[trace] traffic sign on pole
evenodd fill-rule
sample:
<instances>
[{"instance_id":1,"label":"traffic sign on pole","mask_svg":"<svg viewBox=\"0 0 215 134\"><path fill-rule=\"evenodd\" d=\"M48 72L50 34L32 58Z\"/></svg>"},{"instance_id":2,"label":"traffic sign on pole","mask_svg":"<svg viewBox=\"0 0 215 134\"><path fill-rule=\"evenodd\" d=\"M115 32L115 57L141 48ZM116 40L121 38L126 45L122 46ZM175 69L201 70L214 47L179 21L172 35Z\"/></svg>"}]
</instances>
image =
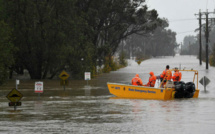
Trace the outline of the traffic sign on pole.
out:
<instances>
[{"instance_id":1,"label":"traffic sign on pole","mask_svg":"<svg viewBox=\"0 0 215 134\"><path fill-rule=\"evenodd\" d=\"M66 80L69 78L69 74L65 71L63 70L59 76L61 78L59 79Z\"/></svg>"},{"instance_id":2,"label":"traffic sign on pole","mask_svg":"<svg viewBox=\"0 0 215 134\"><path fill-rule=\"evenodd\" d=\"M204 86L207 86L210 82L210 80L205 76L202 78L201 78L199 82Z\"/></svg>"},{"instance_id":3,"label":"traffic sign on pole","mask_svg":"<svg viewBox=\"0 0 215 134\"><path fill-rule=\"evenodd\" d=\"M12 89L6 97L12 102L19 102L19 101L23 96L18 90L14 88L15 89Z\"/></svg>"},{"instance_id":4,"label":"traffic sign on pole","mask_svg":"<svg viewBox=\"0 0 215 134\"><path fill-rule=\"evenodd\" d=\"M91 80L91 72L85 72L85 80Z\"/></svg>"},{"instance_id":5,"label":"traffic sign on pole","mask_svg":"<svg viewBox=\"0 0 215 134\"><path fill-rule=\"evenodd\" d=\"M65 86L68 85L68 80L67 79L69 78L69 74L65 71L63 70L59 76L62 81L59 83L64 86L64 90L65 90Z\"/></svg>"},{"instance_id":6,"label":"traffic sign on pole","mask_svg":"<svg viewBox=\"0 0 215 134\"><path fill-rule=\"evenodd\" d=\"M43 93L43 82L35 82L35 93Z\"/></svg>"},{"instance_id":7,"label":"traffic sign on pole","mask_svg":"<svg viewBox=\"0 0 215 134\"><path fill-rule=\"evenodd\" d=\"M210 82L210 80L205 76L202 78L201 78L199 82L204 86L204 90L206 93L206 87Z\"/></svg>"}]
</instances>

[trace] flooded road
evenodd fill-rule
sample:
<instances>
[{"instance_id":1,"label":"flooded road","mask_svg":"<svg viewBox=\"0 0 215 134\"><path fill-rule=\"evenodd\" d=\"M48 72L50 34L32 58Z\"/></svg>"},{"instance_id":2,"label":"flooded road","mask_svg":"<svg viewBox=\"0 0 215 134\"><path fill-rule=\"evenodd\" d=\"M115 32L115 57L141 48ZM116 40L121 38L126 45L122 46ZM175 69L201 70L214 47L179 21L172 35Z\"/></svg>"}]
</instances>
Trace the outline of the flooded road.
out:
<instances>
[{"instance_id":1,"label":"flooded road","mask_svg":"<svg viewBox=\"0 0 215 134\"><path fill-rule=\"evenodd\" d=\"M163 57L150 59L143 62L139 65L133 61L129 61L129 66L125 68L107 74L103 74L89 81L89 87L86 81L70 81L65 91L60 85L60 80L44 80L44 93L39 96L34 91L34 80L20 80L19 91L25 96L21 99L22 104L15 112L12 107L8 106L8 99L5 97L11 89L15 87L15 81L10 81L4 86L0 87L0 133L23 133L30 134L51 133L49 134L56 133L104 134L116 133L123 134L153 134L157 133L162 134L179 134L183 133L190 134L192 133L199 134L205 133L210 134L214 134L215 128L215 84L213 83L215 78L215 67L209 67L209 70L205 70L205 62L201 67L197 58L192 56L178 56L174 57ZM207 93L204 92L203 86L199 84L200 93L198 99L186 99L162 101L160 100L126 99L113 99L114 96L109 93L106 83L109 82L126 83L130 83L131 79L138 73L143 81L143 83L147 83L149 76L148 72L153 71L157 75L161 74L167 64L169 64L170 68L177 67L199 70L199 80L204 76L208 77L211 81L207 88ZM187 74L182 73L183 77L187 76L191 78L194 77Z\"/></svg>"}]
</instances>

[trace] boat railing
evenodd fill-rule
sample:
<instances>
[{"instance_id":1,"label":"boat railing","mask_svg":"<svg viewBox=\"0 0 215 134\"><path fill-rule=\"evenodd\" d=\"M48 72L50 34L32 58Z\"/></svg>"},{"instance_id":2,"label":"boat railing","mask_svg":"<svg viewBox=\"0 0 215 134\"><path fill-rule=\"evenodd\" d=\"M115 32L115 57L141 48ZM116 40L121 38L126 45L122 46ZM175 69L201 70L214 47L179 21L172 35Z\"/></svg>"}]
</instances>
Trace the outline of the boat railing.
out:
<instances>
[{"instance_id":1,"label":"boat railing","mask_svg":"<svg viewBox=\"0 0 215 134\"><path fill-rule=\"evenodd\" d=\"M189 69L191 70L179 69L179 71L185 71L190 72L194 72L193 81L194 84L195 82L196 80L196 89L198 89L198 71L197 70ZM171 70L174 71L174 69Z\"/></svg>"},{"instance_id":2,"label":"boat railing","mask_svg":"<svg viewBox=\"0 0 215 134\"><path fill-rule=\"evenodd\" d=\"M194 84L196 79L196 87L198 90L198 71L196 70L191 69L189 70L181 69L183 70L179 69L177 70L180 71L185 71L190 72L194 72L193 82ZM163 87L168 88L174 88L174 82L172 81L167 81L166 85ZM161 88L162 87L164 82L165 82L164 78L160 84L159 88ZM173 71L176 69L171 69L169 70Z\"/></svg>"}]
</instances>

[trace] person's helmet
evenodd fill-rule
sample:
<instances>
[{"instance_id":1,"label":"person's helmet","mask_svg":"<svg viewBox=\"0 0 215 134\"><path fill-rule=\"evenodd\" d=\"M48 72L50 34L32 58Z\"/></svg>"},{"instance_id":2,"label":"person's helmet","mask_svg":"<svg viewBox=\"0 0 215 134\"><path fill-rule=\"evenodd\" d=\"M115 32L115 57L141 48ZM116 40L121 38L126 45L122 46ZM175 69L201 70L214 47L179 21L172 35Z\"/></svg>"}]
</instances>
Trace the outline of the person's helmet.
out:
<instances>
[{"instance_id":1,"label":"person's helmet","mask_svg":"<svg viewBox=\"0 0 215 134\"><path fill-rule=\"evenodd\" d=\"M166 68L169 69L169 65L167 65Z\"/></svg>"},{"instance_id":2,"label":"person's helmet","mask_svg":"<svg viewBox=\"0 0 215 134\"><path fill-rule=\"evenodd\" d=\"M152 72L149 73L151 76L155 74Z\"/></svg>"},{"instance_id":3,"label":"person's helmet","mask_svg":"<svg viewBox=\"0 0 215 134\"><path fill-rule=\"evenodd\" d=\"M175 66L174 71L178 71L178 68L176 67Z\"/></svg>"},{"instance_id":4,"label":"person's helmet","mask_svg":"<svg viewBox=\"0 0 215 134\"><path fill-rule=\"evenodd\" d=\"M135 77L139 77L139 74L136 74Z\"/></svg>"}]
</instances>

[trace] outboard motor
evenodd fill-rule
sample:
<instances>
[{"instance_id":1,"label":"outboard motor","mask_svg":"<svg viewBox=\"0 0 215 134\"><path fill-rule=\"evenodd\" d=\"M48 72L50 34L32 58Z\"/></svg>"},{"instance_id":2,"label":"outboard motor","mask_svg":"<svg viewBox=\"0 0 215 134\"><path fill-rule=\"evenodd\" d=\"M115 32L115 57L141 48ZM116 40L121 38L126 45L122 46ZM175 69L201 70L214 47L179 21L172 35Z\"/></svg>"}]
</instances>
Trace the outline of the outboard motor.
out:
<instances>
[{"instance_id":1,"label":"outboard motor","mask_svg":"<svg viewBox=\"0 0 215 134\"><path fill-rule=\"evenodd\" d=\"M195 90L195 84L192 82L187 82L185 85L184 98L192 98L194 94Z\"/></svg>"},{"instance_id":2,"label":"outboard motor","mask_svg":"<svg viewBox=\"0 0 215 134\"><path fill-rule=\"evenodd\" d=\"M173 83L175 84L175 92L176 90L174 97L175 98L184 98L185 89L184 91L185 87L185 83L182 81L178 82Z\"/></svg>"}]
</instances>

